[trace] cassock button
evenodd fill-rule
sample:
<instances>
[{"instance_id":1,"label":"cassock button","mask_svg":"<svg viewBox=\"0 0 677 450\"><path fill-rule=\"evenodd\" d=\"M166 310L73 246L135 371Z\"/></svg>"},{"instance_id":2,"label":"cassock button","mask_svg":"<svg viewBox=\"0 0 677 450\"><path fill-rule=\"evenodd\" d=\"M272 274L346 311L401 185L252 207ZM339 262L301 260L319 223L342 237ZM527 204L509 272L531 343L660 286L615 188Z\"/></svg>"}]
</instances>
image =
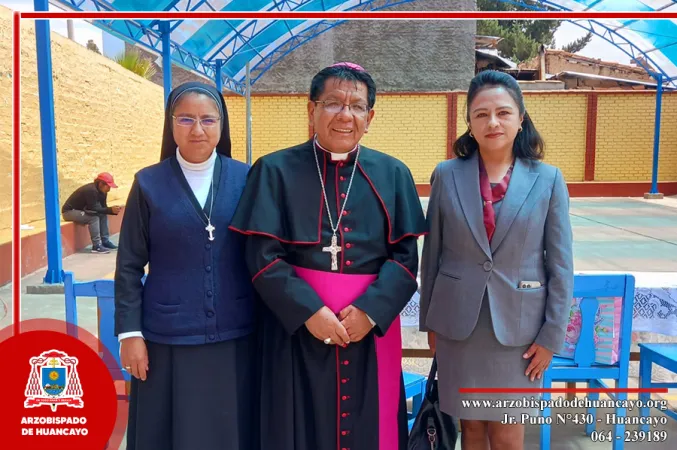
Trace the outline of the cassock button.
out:
<instances>
[{"instance_id":1,"label":"cassock button","mask_svg":"<svg viewBox=\"0 0 677 450\"><path fill-rule=\"evenodd\" d=\"M206 272L211 272L211 268L212 269L210 265L209 265L205 267Z\"/></svg>"},{"instance_id":2,"label":"cassock button","mask_svg":"<svg viewBox=\"0 0 677 450\"><path fill-rule=\"evenodd\" d=\"M344 431L341 432L342 436L346 436L350 434L350 431L346 431L348 430Z\"/></svg>"},{"instance_id":3,"label":"cassock button","mask_svg":"<svg viewBox=\"0 0 677 450\"><path fill-rule=\"evenodd\" d=\"M344 227L344 232L350 232L350 228L346 227Z\"/></svg>"},{"instance_id":4,"label":"cassock button","mask_svg":"<svg viewBox=\"0 0 677 450\"><path fill-rule=\"evenodd\" d=\"M342 417L345 418L349 416L351 414L347 413L342 413Z\"/></svg>"},{"instance_id":5,"label":"cassock button","mask_svg":"<svg viewBox=\"0 0 677 450\"><path fill-rule=\"evenodd\" d=\"M340 381L344 384L348 382L349 380L349 378L345 378Z\"/></svg>"},{"instance_id":6,"label":"cassock button","mask_svg":"<svg viewBox=\"0 0 677 450\"><path fill-rule=\"evenodd\" d=\"M212 297L213 293L211 290L208 290L206 293L208 297Z\"/></svg>"},{"instance_id":7,"label":"cassock button","mask_svg":"<svg viewBox=\"0 0 677 450\"><path fill-rule=\"evenodd\" d=\"M343 212L343 216L347 216L349 213L349 211L345 210Z\"/></svg>"},{"instance_id":8,"label":"cassock button","mask_svg":"<svg viewBox=\"0 0 677 450\"><path fill-rule=\"evenodd\" d=\"M344 199L346 198L346 194L345 193L341 193L340 196L340 197Z\"/></svg>"},{"instance_id":9,"label":"cassock button","mask_svg":"<svg viewBox=\"0 0 677 450\"><path fill-rule=\"evenodd\" d=\"M352 244L351 243L347 243L346 246L347 249L352 248Z\"/></svg>"},{"instance_id":10,"label":"cassock button","mask_svg":"<svg viewBox=\"0 0 677 450\"><path fill-rule=\"evenodd\" d=\"M342 396L342 400L344 400L344 401L348 399L350 397L348 396L344 396L346 395Z\"/></svg>"},{"instance_id":11,"label":"cassock button","mask_svg":"<svg viewBox=\"0 0 677 450\"><path fill-rule=\"evenodd\" d=\"M350 266L352 263L352 261L346 261L346 266Z\"/></svg>"},{"instance_id":12,"label":"cassock button","mask_svg":"<svg viewBox=\"0 0 677 450\"><path fill-rule=\"evenodd\" d=\"M343 161L342 163L341 161L338 165L340 166L338 167L343 167L344 165Z\"/></svg>"},{"instance_id":13,"label":"cassock button","mask_svg":"<svg viewBox=\"0 0 677 450\"><path fill-rule=\"evenodd\" d=\"M340 181L345 181L346 179L344 176L340 176Z\"/></svg>"},{"instance_id":14,"label":"cassock button","mask_svg":"<svg viewBox=\"0 0 677 450\"><path fill-rule=\"evenodd\" d=\"M347 365L345 366L349 365L349 361L348 360L344 360L343 363L343 365Z\"/></svg>"}]
</instances>

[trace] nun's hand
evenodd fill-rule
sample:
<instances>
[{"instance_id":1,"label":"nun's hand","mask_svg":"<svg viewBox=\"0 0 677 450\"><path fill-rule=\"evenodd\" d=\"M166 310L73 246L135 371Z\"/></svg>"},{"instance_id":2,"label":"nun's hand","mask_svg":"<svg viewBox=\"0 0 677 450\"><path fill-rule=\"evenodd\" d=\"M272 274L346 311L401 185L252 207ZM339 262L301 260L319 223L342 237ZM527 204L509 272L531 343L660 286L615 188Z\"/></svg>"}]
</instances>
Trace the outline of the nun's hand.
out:
<instances>
[{"instance_id":1,"label":"nun's hand","mask_svg":"<svg viewBox=\"0 0 677 450\"><path fill-rule=\"evenodd\" d=\"M130 337L121 340L120 358L121 360L122 368L131 374L136 378L145 381L147 377L148 365L148 357L146 345L144 339L141 337Z\"/></svg>"}]
</instances>

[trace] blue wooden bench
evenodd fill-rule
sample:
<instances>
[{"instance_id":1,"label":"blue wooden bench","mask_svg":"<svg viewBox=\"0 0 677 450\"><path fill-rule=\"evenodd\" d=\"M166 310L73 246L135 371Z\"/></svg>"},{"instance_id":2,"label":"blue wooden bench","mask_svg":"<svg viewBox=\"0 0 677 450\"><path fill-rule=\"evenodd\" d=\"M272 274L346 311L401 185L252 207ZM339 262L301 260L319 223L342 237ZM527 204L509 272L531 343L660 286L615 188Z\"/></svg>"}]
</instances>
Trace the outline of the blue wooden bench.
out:
<instances>
[{"instance_id":1,"label":"blue wooden bench","mask_svg":"<svg viewBox=\"0 0 677 450\"><path fill-rule=\"evenodd\" d=\"M630 359L631 335L635 279L630 275L611 275L581 274L575 276L574 289L574 297L582 299L580 304L582 320L582 327L573 359L555 356L543 376L543 388L552 388L552 382L587 382L589 388L609 388L601 380L615 380L615 388L628 388L628 371ZM622 314L620 326L619 352L619 361L613 364L595 363L594 326L600 298L622 297ZM613 426L612 450L620 450L624 448L624 425L617 424ZM545 424L540 426L540 449L545 450L551 449L551 425ZM588 408L587 413L595 419L585 425L585 433L589 436L595 431L596 417L596 408ZM613 400L627 400L627 392L607 393ZM627 413L626 408L616 408L616 417L625 417ZM599 393L587 393L589 400L599 400ZM545 408L542 413L543 417L551 417L551 408ZM551 400L551 394L546 392L542 396L543 400ZM578 414L582 411L573 411Z\"/></svg>"},{"instance_id":2,"label":"blue wooden bench","mask_svg":"<svg viewBox=\"0 0 677 450\"><path fill-rule=\"evenodd\" d=\"M118 339L114 334L114 280L99 280L87 282L75 282L72 273L66 271L64 278L65 303L66 321L68 325L67 330L68 334L77 338L78 330L77 304L79 298L88 299L97 303L97 337L106 350L100 347L99 352L114 380L124 379L127 385L130 380L130 374L121 368ZM118 399L126 398L126 396L118 395Z\"/></svg>"},{"instance_id":3,"label":"blue wooden bench","mask_svg":"<svg viewBox=\"0 0 677 450\"><path fill-rule=\"evenodd\" d=\"M411 430L417 415L421 407L426 387L427 378L421 375L405 372L403 372L404 385L405 391L405 399L412 399L412 409L411 413L408 413L408 429Z\"/></svg>"},{"instance_id":4,"label":"blue wooden bench","mask_svg":"<svg viewBox=\"0 0 677 450\"><path fill-rule=\"evenodd\" d=\"M639 343L640 353L639 378L639 388L677 388L677 383L653 383L651 379L653 363L677 374L677 343ZM645 406L641 406L639 410L640 417L648 417L652 408ZM656 408L672 419L677 420L677 412L669 409L664 410ZM651 394L641 392L638 399L645 405L650 400ZM649 426L647 423L640 425L640 431L649 432Z\"/></svg>"}]
</instances>

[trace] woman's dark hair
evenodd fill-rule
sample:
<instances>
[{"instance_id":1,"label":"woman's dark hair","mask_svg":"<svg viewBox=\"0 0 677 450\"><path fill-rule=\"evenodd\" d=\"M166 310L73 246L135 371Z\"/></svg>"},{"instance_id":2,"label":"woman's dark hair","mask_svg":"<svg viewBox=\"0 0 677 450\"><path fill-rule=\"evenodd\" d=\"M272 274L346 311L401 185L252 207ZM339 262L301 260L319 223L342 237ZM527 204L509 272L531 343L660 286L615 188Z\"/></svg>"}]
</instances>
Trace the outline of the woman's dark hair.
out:
<instances>
[{"instance_id":1,"label":"woman's dark hair","mask_svg":"<svg viewBox=\"0 0 677 450\"><path fill-rule=\"evenodd\" d=\"M516 80L506 73L490 70L479 72L472 80L467 94L466 115L466 121L470 124L469 108L478 93L485 89L496 87L502 87L506 89L518 106L520 115L523 115L522 130L518 132L513 145L513 154L517 157L526 159L539 160L543 158L545 144L525 108L522 92ZM471 157L478 149L478 143L470 134L469 129L453 143L453 150L457 157L464 159Z\"/></svg>"},{"instance_id":2,"label":"woman's dark hair","mask_svg":"<svg viewBox=\"0 0 677 450\"><path fill-rule=\"evenodd\" d=\"M330 78L336 78L336 79L363 83L367 86L368 100L368 105L371 110L374 107L376 99L376 84L370 75L365 70L360 70L353 64L340 63L328 67L317 73L312 80L310 89L309 98L312 101L317 101L322 94L324 89L326 80Z\"/></svg>"}]
</instances>

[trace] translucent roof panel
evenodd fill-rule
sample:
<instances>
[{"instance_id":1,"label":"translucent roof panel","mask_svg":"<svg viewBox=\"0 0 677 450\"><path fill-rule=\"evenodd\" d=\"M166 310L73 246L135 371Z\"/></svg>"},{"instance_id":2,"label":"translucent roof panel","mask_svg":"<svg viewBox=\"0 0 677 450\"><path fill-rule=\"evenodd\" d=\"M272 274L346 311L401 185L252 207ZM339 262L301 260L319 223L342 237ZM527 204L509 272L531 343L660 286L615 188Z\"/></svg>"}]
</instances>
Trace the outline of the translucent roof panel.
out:
<instances>
[{"instance_id":1,"label":"translucent roof panel","mask_svg":"<svg viewBox=\"0 0 677 450\"><path fill-rule=\"evenodd\" d=\"M574 22L586 28L615 45L634 59L640 58L647 61L649 67L645 67L653 72L663 74L663 80L672 86L677 88L677 20L661 19L626 20L599 20L578 20ZM677 12L677 0L558 0L554 1L542 1L541 4L563 10L580 11L589 10L611 12L640 11L645 12L658 11Z\"/></svg>"},{"instance_id":2,"label":"translucent roof panel","mask_svg":"<svg viewBox=\"0 0 677 450\"><path fill-rule=\"evenodd\" d=\"M215 80L217 60L221 62L224 88L240 93L244 92L246 65L250 65L252 83L288 53L314 37L341 23L340 21L272 20L180 20L171 22L171 45L172 63ZM204 0L49 0L54 4L67 9L85 11L320 11L380 10L412 0ZM652 69L663 74L666 80L677 88L677 20L629 20L625 21L605 20L577 20L576 23L618 46L632 58L645 59ZM677 0L559 0L555 1L542 1L527 6L533 9L551 8L576 11L655 11L660 10L677 11ZM91 23L126 41L161 55L162 44L158 21L100 20ZM514 4L523 3L518 0L504 0Z\"/></svg>"}]
</instances>

